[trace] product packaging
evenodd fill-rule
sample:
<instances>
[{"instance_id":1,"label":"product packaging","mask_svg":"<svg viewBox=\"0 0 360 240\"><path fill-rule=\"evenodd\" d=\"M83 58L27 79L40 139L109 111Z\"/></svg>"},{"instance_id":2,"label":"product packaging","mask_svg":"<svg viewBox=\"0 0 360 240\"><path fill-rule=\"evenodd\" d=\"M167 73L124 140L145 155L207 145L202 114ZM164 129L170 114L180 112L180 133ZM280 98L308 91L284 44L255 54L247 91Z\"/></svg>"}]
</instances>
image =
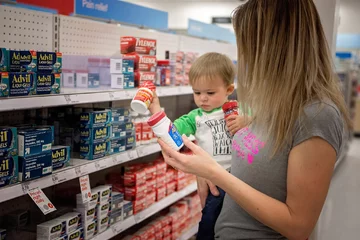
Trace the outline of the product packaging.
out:
<instances>
[{"instance_id":1,"label":"product packaging","mask_svg":"<svg viewBox=\"0 0 360 240\"><path fill-rule=\"evenodd\" d=\"M81 127L80 130L80 137L82 142L87 143L96 143L105 141L109 139L111 132L111 127L109 126L101 126L99 127L90 127L92 128L86 127Z\"/></svg>"},{"instance_id":2,"label":"product packaging","mask_svg":"<svg viewBox=\"0 0 360 240\"><path fill-rule=\"evenodd\" d=\"M87 127L89 128L101 126L106 126L110 124L111 120L111 111L109 110L104 110L102 111L97 111L87 112L81 113L80 117L80 121L81 127Z\"/></svg>"},{"instance_id":3,"label":"product packaging","mask_svg":"<svg viewBox=\"0 0 360 240\"><path fill-rule=\"evenodd\" d=\"M36 76L36 83L35 81L36 89L36 93L37 95L54 94L59 94L60 92L61 79L61 75L59 74L46 74L38 73L34 76Z\"/></svg>"},{"instance_id":4,"label":"product packaging","mask_svg":"<svg viewBox=\"0 0 360 240\"><path fill-rule=\"evenodd\" d=\"M142 54L155 56L156 54L156 40L153 39L139 38L129 36L125 36L120 38L120 46L121 52L122 54L126 54L135 52L139 54Z\"/></svg>"},{"instance_id":5,"label":"product packaging","mask_svg":"<svg viewBox=\"0 0 360 240\"><path fill-rule=\"evenodd\" d=\"M70 146L53 146L52 149L52 163L53 171L54 171L61 168L66 167L70 165L70 157L71 155Z\"/></svg>"},{"instance_id":6,"label":"product packaging","mask_svg":"<svg viewBox=\"0 0 360 240\"><path fill-rule=\"evenodd\" d=\"M133 205L131 201L124 201L123 206L123 220L124 220L133 215Z\"/></svg>"},{"instance_id":7,"label":"product packaging","mask_svg":"<svg viewBox=\"0 0 360 240\"><path fill-rule=\"evenodd\" d=\"M108 229L110 225L110 218L111 217L107 216L103 218L99 218L97 222L98 224L98 233L101 233Z\"/></svg>"},{"instance_id":8,"label":"product packaging","mask_svg":"<svg viewBox=\"0 0 360 240\"><path fill-rule=\"evenodd\" d=\"M12 97L24 96L35 95L36 93L36 86L35 82L36 74L32 73L20 73L12 72L8 73L6 72L2 72L1 74L0 95L0 96L5 97L9 96Z\"/></svg>"},{"instance_id":9,"label":"product packaging","mask_svg":"<svg viewBox=\"0 0 360 240\"><path fill-rule=\"evenodd\" d=\"M18 160L19 162L19 181L27 181L39 178L44 176L49 175L52 173L52 155L51 151L47 151L47 152L29 156L19 156Z\"/></svg>"},{"instance_id":10,"label":"product packaging","mask_svg":"<svg viewBox=\"0 0 360 240\"><path fill-rule=\"evenodd\" d=\"M239 112L238 105L237 101L229 101L225 103L222 107L225 117L226 120L229 116L236 115L234 116L239 115Z\"/></svg>"},{"instance_id":11,"label":"product packaging","mask_svg":"<svg viewBox=\"0 0 360 240\"><path fill-rule=\"evenodd\" d=\"M111 114L111 121L113 122L122 123L126 123L130 122L130 113L129 109L125 108L112 108L111 110L110 108Z\"/></svg>"},{"instance_id":12,"label":"product packaging","mask_svg":"<svg viewBox=\"0 0 360 240\"><path fill-rule=\"evenodd\" d=\"M43 153L48 152L50 151L50 155L51 155L51 150L53 138L53 129L50 127L38 127L36 128L18 129L18 153L20 157L25 157L29 156Z\"/></svg>"},{"instance_id":13,"label":"product packaging","mask_svg":"<svg viewBox=\"0 0 360 240\"><path fill-rule=\"evenodd\" d=\"M145 114L146 112L153 99L153 95L156 90L156 89L155 85L151 82L149 81L145 81L141 86L137 92L131 103L131 108L136 112L141 114Z\"/></svg>"},{"instance_id":14,"label":"product packaging","mask_svg":"<svg viewBox=\"0 0 360 240\"><path fill-rule=\"evenodd\" d=\"M0 149L0 187L2 187L17 183L19 175L18 170L18 157L15 150Z\"/></svg>"},{"instance_id":15,"label":"product packaging","mask_svg":"<svg viewBox=\"0 0 360 240\"><path fill-rule=\"evenodd\" d=\"M80 146L80 158L82 159L93 160L105 157L105 156L109 155L110 151L110 142L106 141L101 141L103 142L91 143L81 143Z\"/></svg>"},{"instance_id":16,"label":"product packaging","mask_svg":"<svg viewBox=\"0 0 360 240\"><path fill-rule=\"evenodd\" d=\"M0 72L8 72L9 70L9 51L5 48L0 48Z\"/></svg>"},{"instance_id":17,"label":"product packaging","mask_svg":"<svg viewBox=\"0 0 360 240\"><path fill-rule=\"evenodd\" d=\"M111 125L110 133L110 137L113 139L118 138L126 138L124 137L129 136L133 135L134 127L133 123L129 123L113 122Z\"/></svg>"},{"instance_id":18,"label":"product packaging","mask_svg":"<svg viewBox=\"0 0 360 240\"><path fill-rule=\"evenodd\" d=\"M88 87L91 88L96 88L100 87L100 74L98 73L88 73Z\"/></svg>"},{"instance_id":19,"label":"product packaging","mask_svg":"<svg viewBox=\"0 0 360 240\"><path fill-rule=\"evenodd\" d=\"M66 222L66 234L70 236L70 234L74 232L82 227L82 221L81 214L76 212L70 212L58 218L59 219Z\"/></svg>"},{"instance_id":20,"label":"product packaging","mask_svg":"<svg viewBox=\"0 0 360 240\"><path fill-rule=\"evenodd\" d=\"M124 186L129 187L133 186L137 186L142 185L146 183L146 174L145 170L141 169L143 170L138 170L134 172L125 172L124 177Z\"/></svg>"},{"instance_id":21,"label":"product packaging","mask_svg":"<svg viewBox=\"0 0 360 240\"><path fill-rule=\"evenodd\" d=\"M110 202L112 197L112 186L110 185L101 185L103 186L99 186L92 189L92 191L97 192L98 190L99 194L99 203L101 204Z\"/></svg>"},{"instance_id":22,"label":"product packaging","mask_svg":"<svg viewBox=\"0 0 360 240\"><path fill-rule=\"evenodd\" d=\"M76 72L75 75L75 86L78 88L88 88L89 86L89 76L87 72Z\"/></svg>"},{"instance_id":23,"label":"product packaging","mask_svg":"<svg viewBox=\"0 0 360 240\"><path fill-rule=\"evenodd\" d=\"M71 239L72 240L83 240L84 238L84 229L82 228L80 228L74 232L70 233L68 236L69 240Z\"/></svg>"},{"instance_id":24,"label":"product packaging","mask_svg":"<svg viewBox=\"0 0 360 240\"><path fill-rule=\"evenodd\" d=\"M98 225L96 219L95 221L89 222L85 224L84 225L84 234L85 240L89 240L93 238L96 234L97 236L97 229Z\"/></svg>"},{"instance_id":25,"label":"product packaging","mask_svg":"<svg viewBox=\"0 0 360 240\"><path fill-rule=\"evenodd\" d=\"M89 202L85 203L82 202L82 197L81 193L80 193L76 195L77 207L79 209L87 209L87 210L95 208L98 206L100 199L100 192L97 190L92 189L91 192L91 199Z\"/></svg>"},{"instance_id":26,"label":"product packaging","mask_svg":"<svg viewBox=\"0 0 360 240\"><path fill-rule=\"evenodd\" d=\"M146 197L147 193L147 185L145 184L141 184L143 185L139 185L130 187L125 187L125 200L130 201L134 201Z\"/></svg>"},{"instance_id":27,"label":"product packaging","mask_svg":"<svg viewBox=\"0 0 360 240\"><path fill-rule=\"evenodd\" d=\"M9 53L9 72L37 72L38 62L37 55L36 51L24 51L10 50Z\"/></svg>"},{"instance_id":28,"label":"product packaging","mask_svg":"<svg viewBox=\"0 0 360 240\"><path fill-rule=\"evenodd\" d=\"M40 73L61 73L62 71L62 53L56 52L37 52L37 58L38 62L37 71Z\"/></svg>"},{"instance_id":29,"label":"product packaging","mask_svg":"<svg viewBox=\"0 0 360 240\"><path fill-rule=\"evenodd\" d=\"M38 225L37 226L37 232L36 230L37 235L36 239L39 240L49 240L56 239L60 238L66 234L66 221L58 218L43 223Z\"/></svg>"}]
</instances>

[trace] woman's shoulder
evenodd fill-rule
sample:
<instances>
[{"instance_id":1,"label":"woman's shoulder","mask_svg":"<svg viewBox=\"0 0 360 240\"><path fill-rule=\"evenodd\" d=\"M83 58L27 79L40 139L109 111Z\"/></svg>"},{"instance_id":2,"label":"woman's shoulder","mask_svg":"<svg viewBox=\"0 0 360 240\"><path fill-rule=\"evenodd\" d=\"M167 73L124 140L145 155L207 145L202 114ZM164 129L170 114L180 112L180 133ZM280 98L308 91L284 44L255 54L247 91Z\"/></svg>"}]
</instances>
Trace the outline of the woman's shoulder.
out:
<instances>
[{"instance_id":1,"label":"woman's shoulder","mask_svg":"<svg viewBox=\"0 0 360 240\"><path fill-rule=\"evenodd\" d=\"M329 100L325 100L321 101L318 100L311 103L306 106L305 105L304 111L305 117L309 120L330 120L329 117L333 120L340 120L342 123L342 116L340 111L336 105L336 104Z\"/></svg>"}]
</instances>

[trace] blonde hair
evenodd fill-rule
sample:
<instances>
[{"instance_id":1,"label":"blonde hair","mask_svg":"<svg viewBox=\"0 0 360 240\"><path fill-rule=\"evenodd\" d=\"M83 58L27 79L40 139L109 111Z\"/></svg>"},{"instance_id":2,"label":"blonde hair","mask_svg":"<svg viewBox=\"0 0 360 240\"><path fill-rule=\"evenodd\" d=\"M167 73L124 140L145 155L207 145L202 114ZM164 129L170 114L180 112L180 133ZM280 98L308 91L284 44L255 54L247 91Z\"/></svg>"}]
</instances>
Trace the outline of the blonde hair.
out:
<instances>
[{"instance_id":1,"label":"blonde hair","mask_svg":"<svg viewBox=\"0 0 360 240\"><path fill-rule=\"evenodd\" d=\"M216 77L222 78L226 86L228 86L234 83L235 73L235 67L233 62L226 55L214 52L210 52L203 55L198 58L192 65L190 69L189 76L189 81L191 86L200 79L212 80Z\"/></svg>"},{"instance_id":2,"label":"blonde hair","mask_svg":"<svg viewBox=\"0 0 360 240\"><path fill-rule=\"evenodd\" d=\"M238 52L238 86L237 91L240 104L245 108L251 107L253 113L251 123L266 127L267 141L271 137L274 144L273 151L273 156L286 144L291 144L293 137L293 132L297 119L304 114L304 106L316 100L331 100L340 110L349 127L350 123L347 109L339 87L339 81L335 74L329 49L318 12L312 0L251 0L240 6L234 11L233 22L237 40Z\"/></svg>"}]
</instances>

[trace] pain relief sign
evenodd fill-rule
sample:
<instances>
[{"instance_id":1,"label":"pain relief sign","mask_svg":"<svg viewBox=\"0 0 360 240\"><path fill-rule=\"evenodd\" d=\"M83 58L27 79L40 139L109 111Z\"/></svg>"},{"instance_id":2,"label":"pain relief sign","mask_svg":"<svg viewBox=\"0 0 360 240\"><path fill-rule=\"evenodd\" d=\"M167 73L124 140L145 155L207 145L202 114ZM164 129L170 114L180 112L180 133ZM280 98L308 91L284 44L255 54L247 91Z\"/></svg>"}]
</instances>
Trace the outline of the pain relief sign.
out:
<instances>
[{"instance_id":1,"label":"pain relief sign","mask_svg":"<svg viewBox=\"0 0 360 240\"><path fill-rule=\"evenodd\" d=\"M89 176L87 175L80 177L79 180L81 192L82 199L83 203L85 203L90 202L92 194L91 193L91 189L90 185Z\"/></svg>"},{"instance_id":2,"label":"pain relief sign","mask_svg":"<svg viewBox=\"0 0 360 240\"><path fill-rule=\"evenodd\" d=\"M54 206L46 196L43 191L39 188L35 188L31 190L29 190L28 194L35 203L43 213L45 215L52 212L56 210L55 206Z\"/></svg>"}]
</instances>

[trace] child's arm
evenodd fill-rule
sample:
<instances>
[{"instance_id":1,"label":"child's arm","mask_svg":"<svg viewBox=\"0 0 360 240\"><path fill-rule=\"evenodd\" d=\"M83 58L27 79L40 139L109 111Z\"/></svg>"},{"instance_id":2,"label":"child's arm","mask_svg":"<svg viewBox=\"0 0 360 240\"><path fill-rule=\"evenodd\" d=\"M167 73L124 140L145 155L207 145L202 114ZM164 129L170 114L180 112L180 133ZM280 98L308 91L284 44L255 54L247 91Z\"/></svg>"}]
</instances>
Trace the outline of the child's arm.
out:
<instances>
[{"instance_id":1,"label":"child's arm","mask_svg":"<svg viewBox=\"0 0 360 240\"><path fill-rule=\"evenodd\" d=\"M151 114L152 115L157 113L161 111L160 101L156 93L157 92L154 92L153 97L152 103L149 106L149 110Z\"/></svg>"},{"instance_id":2,"label":"child's arm","mask_svg":"<svg viewBox=\"0 0 360 240\"><path fill-rule=\"evenodd\" d=\"M174 124L181 135L185 134L187 136L194 135L196 132L196 116L200 115L199 114L199 109L195 109L188 114L182 116L174 121Z\"/></svg>"},{"instance_id":3,"label":"child's arm","mask_svg":"<svg viewBox=\"0 0 360 240\"><path fill-rule=\"evenodd\" d=\"M226 124L229 131L232 135L235 135L237 131L238 131L243 128L247 126L247 124L244 116L239 116L241 115L235 116L237 115L231 115L233 116L229 116L226 120Z\"/></svg>"}]
</instances>

